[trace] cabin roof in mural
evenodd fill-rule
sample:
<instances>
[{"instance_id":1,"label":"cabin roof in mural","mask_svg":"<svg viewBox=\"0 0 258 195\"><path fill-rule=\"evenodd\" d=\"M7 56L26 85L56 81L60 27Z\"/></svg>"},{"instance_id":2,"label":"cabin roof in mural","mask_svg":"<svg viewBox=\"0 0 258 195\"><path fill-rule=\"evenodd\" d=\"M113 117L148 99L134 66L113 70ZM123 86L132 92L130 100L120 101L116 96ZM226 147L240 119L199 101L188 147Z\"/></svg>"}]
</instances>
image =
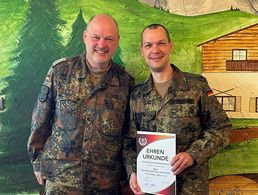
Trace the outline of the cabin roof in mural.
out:
<instances>
[{"instance_id":1,"label":"cabin roof in mural","mask_svg":"<svg viewBox=\"0 0 258 195\"><path fill-rule=\"evenodd\" d=\"M201 43L197 45L198 47L206 43L217 40L221 38L232 34L237 33L241 31L255 26L258 25L258 23L257 23L250 25L240 29L234 31L220 36L206 41Z\"/></svg>"}]
</instances>

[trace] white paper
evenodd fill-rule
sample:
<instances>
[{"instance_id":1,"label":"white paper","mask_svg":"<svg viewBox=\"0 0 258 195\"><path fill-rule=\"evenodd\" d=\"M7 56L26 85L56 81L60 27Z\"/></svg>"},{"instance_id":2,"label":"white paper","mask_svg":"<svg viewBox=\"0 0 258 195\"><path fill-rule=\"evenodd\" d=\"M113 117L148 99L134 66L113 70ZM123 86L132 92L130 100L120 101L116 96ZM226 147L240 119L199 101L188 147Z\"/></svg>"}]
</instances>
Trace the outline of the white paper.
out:
<instances>
[{"instance_id":1,"label":"white paper","mask_svg":"<svg viewBox=\"0 0 258 195\"><path fill-rule=\"evenodd\" d=\"M138 154L137 159L137 179L142 191L146 193L167 195L171 195L176 194L175 192L176 186L175 188L176 176L172 172L172 166L169 164L176 153L176 135L167 133L152 132L138 131L137 134L137 150Z\"/></svg>"}]
</instances>

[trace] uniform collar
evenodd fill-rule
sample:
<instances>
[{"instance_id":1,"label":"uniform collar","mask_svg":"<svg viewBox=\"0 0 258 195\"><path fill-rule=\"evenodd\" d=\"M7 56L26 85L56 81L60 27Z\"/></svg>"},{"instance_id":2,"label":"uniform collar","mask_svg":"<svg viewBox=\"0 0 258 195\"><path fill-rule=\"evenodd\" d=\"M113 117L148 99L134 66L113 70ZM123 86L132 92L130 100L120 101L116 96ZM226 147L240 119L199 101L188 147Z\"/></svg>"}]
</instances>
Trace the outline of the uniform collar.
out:
<instances>
[{"instance_id":1,"label":"uniform collar","mask_svg":"<svg viewBox=\"0 0 258 195\"><path fill-rule=\"evenodd\" d=\"M106 74L103 78L103 83L106 83L110 85L120 85L119 78L119 74L117 65L111 60L111 66L107 73ZM86 63L86 53L84 52L85 53L81 54L76 64L75 63L76 70L75 74L78 79L82 79L86 78L89 74L89 71Z\"/></svg>"},{"instance_id":2,"label":"uniform collar","mask_svg":"<svg viewBox=\"0 0 258 195\"><path fill-rule=\"evenodd\" d=\"M173 69L173 75L171 85L168 89L168 93L170 93L172 91L187 91L189 89L185 76L184 72L183 72L178 68L175 65L171 64L171 66ZM147 94L152 90L154 85L153 80L153 78L151 74L150 77L144 82L143 93Z\"/></svg>"},{"instance_id":3,"label":"uniform collar","mask_svg":"<svg viewBox=\"0 0 258 195\"><path fill-rule=\"evenodd\" d=\"M106 83L110 85L120 85L119 78L119 74L117 65L111 60L111 66L109 70L106 75L105 75L103 79L103 83Z\"/></svg>"}]
</instances>

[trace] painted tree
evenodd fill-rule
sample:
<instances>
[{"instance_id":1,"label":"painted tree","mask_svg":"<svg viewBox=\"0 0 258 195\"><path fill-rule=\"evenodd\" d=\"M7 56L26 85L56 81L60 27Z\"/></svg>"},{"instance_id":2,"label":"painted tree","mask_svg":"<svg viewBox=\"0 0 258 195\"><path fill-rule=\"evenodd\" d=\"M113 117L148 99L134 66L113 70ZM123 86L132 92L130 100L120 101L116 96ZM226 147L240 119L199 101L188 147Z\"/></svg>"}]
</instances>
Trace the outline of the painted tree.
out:
<instances>
[{"instance_id":1,"label":"painted tree","mask_svg":"<svg viewBox=\"0 0 258 195\"><path fill-rule=\"evenodd\" d=\"M80 9L79 13L75 21L72 25L72 31L69 42L67 44L65 54L68 57L79 55L83 52L85 51L85 45L83 41L83 32L87 26L87 24L84 19L82 10Z\"/></svg>"},{"instance_id":2,"label":"painted tree","mask_svg":"<svg viewBox=\"0 0 258 195\"><path fill-rule=\"evenodd\" d=\"M115 55L114 55L113 59L116 63L120 65L124 65L124 63L121 58L121 55L122 51L120 47L121 46L119 46L116 51Z\"/></svg>"},{"instance_id":3,"label":"painted tree","mask_svg":"<svg viewBox=\"0 0 258 195\"><path fill-rule=\"evenodd\" d=\"M12 60L16 65L14 69L12 70L14 74L6 79L8 86L2 91L6 96L7 108L6 112L2 113L1 116L3 128L0 144L1 152L5 152L6 155L13 156L14 160L27 158L26 151L26 144L30 131L31 114L38 94L40 90L41 85L52 62L61 57L64 49L61 43L62 39L59 33L60 27L66 23L60 19L56 3L54 0L30 0L28 3L28 9L26 22L21 30L17 45L12 53Z\"/></svg>"}]
</instances>

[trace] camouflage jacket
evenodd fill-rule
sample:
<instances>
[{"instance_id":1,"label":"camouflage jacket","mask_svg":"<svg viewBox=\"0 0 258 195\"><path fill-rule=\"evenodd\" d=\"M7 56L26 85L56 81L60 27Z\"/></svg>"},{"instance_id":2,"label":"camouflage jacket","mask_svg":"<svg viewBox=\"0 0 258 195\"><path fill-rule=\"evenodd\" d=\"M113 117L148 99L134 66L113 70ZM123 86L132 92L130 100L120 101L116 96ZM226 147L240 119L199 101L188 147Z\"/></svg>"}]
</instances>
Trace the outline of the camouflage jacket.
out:
<instances>
[{"instance_id":1,"label":"camouflage jacket","mask_svg":"<svg viewBox=\"0 0 258 195\"><path fill-rule=\"evenodd\" d=\"M123 156L122 151L131 148L124 148L123 143L125 136L128 131L128 125L123 121L128 121L129 117L129 94L134 84L133 78L120 67L113 62L111 63L111 67L100 83L95 87L91 84L85 58L85 54L71 59L65 59L53 65L49 71L43 85L35 107L32 116L31 134L28 143L28 151L35 171L40 171L48 180L68 186L84 189L88 187L102 189L113 187L118 184L123 168ZM130 174L133 170L130 166L130 162L127 161L127 170ZM125 147L132 145L127 138ZM126 158L130 161L130 157Z\"/></svg>"},{"instance_id":2,"label":"camouflage jacket","mask_svg":"<svg viewBox=\"0 0 258 195\"><path fill-rule=\"evenodd\" d=\"M130 136L135 137L136 131L148 131L174 133L176 134L177 153L185 151L189 152L196 161L193 166L183 171L177 178L177 194L199 194L203 195L208 194L208 159L229 144L229 133L231 126L229 120L215 96L208 96L211 90L207 83L206 79L202 76L183 72L173 65L173 72L172 85L168 89L168 95L162 100L153 86L152 76L143 84L136 87L133 91L131 95L130 105L131 109L131 121Z\"/></svg>"}]
</instances>

